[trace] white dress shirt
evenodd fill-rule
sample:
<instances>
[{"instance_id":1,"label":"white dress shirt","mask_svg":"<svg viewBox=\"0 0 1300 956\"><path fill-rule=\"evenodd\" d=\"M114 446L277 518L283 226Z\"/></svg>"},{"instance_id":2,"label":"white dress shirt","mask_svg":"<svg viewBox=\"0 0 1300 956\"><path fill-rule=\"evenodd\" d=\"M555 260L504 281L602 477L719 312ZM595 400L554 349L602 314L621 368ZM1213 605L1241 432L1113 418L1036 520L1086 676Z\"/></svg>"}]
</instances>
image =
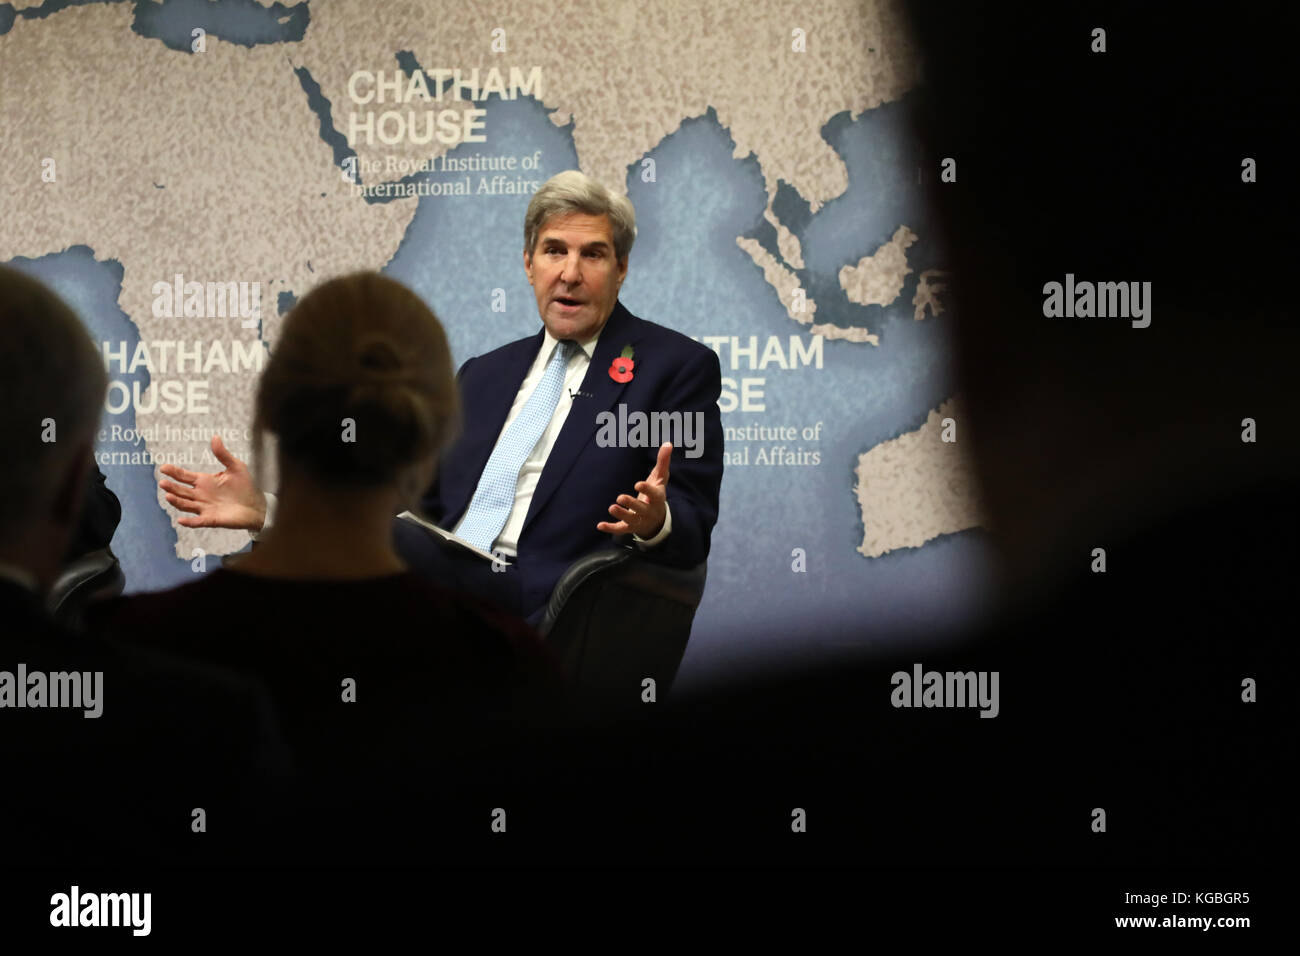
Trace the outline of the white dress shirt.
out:
<instances>
[{"instance_id":1,"label":"white dress shirt","mask_svg":"<svg viewBox=\"0 0 1300 956\"><path fill-rule=\"evenodd\" d=\"M600 336L600 332L579 346L570 357L566 370L561 395L549 424L521 468L517 481L514 504L503 528L493 545L493 550L511 557L517 556L517 544L534 494L545 464L572 408L572 395L580 389ZM498 444L522 410L540 382L558 341L544 328L544 339L538 353L524 378L497 439ZM633 541L644 550L661 544L671 532L671 513L665 500L665 520L662 528L653 538L644 539L634 533ZM274 495L266 493L267 509L263 530L272 524L276 502ZM603 520L614 521L608 513L608 506L616 502L604 502ZM463 514L452 532L457 534L465 519ZM635 490L630 488L624 493L635 496Z\"/></svg>"}]
</instances>

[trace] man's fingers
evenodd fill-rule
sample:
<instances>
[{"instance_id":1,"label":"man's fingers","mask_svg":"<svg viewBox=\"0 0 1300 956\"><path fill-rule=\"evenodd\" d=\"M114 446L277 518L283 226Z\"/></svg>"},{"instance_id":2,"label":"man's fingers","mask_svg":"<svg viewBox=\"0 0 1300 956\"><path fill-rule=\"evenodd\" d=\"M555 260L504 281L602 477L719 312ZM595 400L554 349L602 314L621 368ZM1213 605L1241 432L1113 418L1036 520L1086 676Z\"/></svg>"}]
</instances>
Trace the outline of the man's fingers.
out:
<instances>
[{"instance_id":1,"label":"man's fingers","mask_svg":"<svg viewBox=\"0 0 1300 956\"><path fill-rule=\"evenodd\" d=\"M641 515L647 515L649 511L649 503L626 495L621 495L614 506L626 512Z\"/></svg>"},{"instance_id":2,"label":"man's fingers","mask_svg":"<svg viewBox=\"0 0 1300 956\"><path fill-rule=\"evenodd\" d=\"M618 534L631 533L633 523L640 525L655 517L657 502L666 499L666 491L662 483L654 480L662 465L664 480L666 480L667 462L672 447L670 443L665 443L661 448L659 458L655 470L647 480L636 484L635 490L645 495L645 499L625 494L618 496L615 503L609 506L609 512L613 517L621 520L616 523L610 522L600 522L597 527L603 532Z\"/></svg>"},{"instance_id":3,"label":"man's fingers","mask_svg":"<svg viewBox=\"0 0 1300 956\"><path fill-rule=\"evenodd\" d=\"M237 470L243 463L228 451L219 435L214 434L211 440L211 447L214 454L217 459L226 469L233 470Z\"/></svg>"},{"instance_id":4,"label":"man's fingers","mask_svg":"<svg viewBox=\"0 0 1300 956\"><path fill-rule=\"evenodd\" d=\"M201 506L197 503L189 499L182 498L172 494L167 494L165 497L168 503L179 510L195 514L201 514Z\"/></svg>"},{"instance_id":5,"label":"man's fingers","mask_svg":"<svg viewBox=\"0 0 1300 956\"><path fill-rule=\"evenodd\" d=\"M650 480L657 480L663 483L667 482L669 475L669 468L671 459L672 445L669 441L661 445L658 454L656 464L650 476Z\"/></svg>"},{"instance_id":6,"label":"man's fingers","mask_svg":"<svg viewBox=\"0 0 1300 956\"><path fill-rule=\"evenodd\" d=\"M173 464L162 464L160 468L161 473L179 481L192 485L196 483L199 477L197 473L185 469Z\"/></svg>"},{"instance_id":7,"label":"man's fingers","mask_svg":"<svg viewBox=\"0 0 1300 956\"><path fill-rule=\"evenodd\" d=\"M666 489L664 485L644 481L636 483L634 490L645 495L652 500L656 498L666 498Z\"/></svg>"},{"instance_id":8,"label":"man's fingers","mask_svg":"<svg viewBox=\"0 0 1300 956\"><path fill-rule=\"evenodd\" d=\"M192 486L179 484L171 481L164 480L159 482L160 488L170 494L188 500L196 500L195 495L195 490Z\"/></svg>"}]
</instances>

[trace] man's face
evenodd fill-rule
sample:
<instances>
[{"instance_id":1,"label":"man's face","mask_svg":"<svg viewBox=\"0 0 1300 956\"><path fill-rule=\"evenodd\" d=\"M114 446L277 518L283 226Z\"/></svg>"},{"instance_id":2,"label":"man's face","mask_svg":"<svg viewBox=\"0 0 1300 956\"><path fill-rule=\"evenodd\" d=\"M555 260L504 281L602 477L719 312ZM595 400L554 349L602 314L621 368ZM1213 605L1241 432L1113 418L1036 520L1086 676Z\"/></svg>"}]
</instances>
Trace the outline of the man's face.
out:
<instances>
[{"instance_id":1,"label":"man's face","mask_svg":"<svg viewBox=\"0 0 1300 956\"><path fill-rule=\"evenodd\" d=\"M601 330L613 309L621 283L627 272L627 261L616 262L611 224L608 215L597 216L576 213L555 217L542 225L534 249L524 254L525 270L535 293L542 322L554 337L584 342Z\"/></svg>"}]
</instances>

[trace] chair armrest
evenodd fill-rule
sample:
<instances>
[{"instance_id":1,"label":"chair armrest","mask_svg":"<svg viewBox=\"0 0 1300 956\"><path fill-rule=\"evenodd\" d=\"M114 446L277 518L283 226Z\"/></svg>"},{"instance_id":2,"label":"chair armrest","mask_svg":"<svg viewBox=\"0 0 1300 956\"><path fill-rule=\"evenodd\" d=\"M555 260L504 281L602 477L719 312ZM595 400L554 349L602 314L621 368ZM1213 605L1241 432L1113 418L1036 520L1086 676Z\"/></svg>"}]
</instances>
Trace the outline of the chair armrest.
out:
<instances>
[{"instance_id":1,"label":"chair armrest","mask_svg":"<svg viewBox=\"0 0 1300 956\"><path fill-rule=\"evenodd\" d=\"M561 577L553 590L544 616L539 626L539 632L544 638L549 634L570 596L584 583L596 575L625 563L634 555L630 548L609 548L590 553L574 562Z\"/></svg>"},{"instance_id":2,"label":"chair armrest","mask_svg":"<svg viewBox=\"0 0 1300 956\"><path fill-rule=\"evenodd\" d=\"M653 676L663 694L672 683L690 637L691 623L703 595L706 577L706 563L685 570L650 561L633 548L604 550L585 556L569 567L554 590L539 629L561 662L565 673L576 689L625 704L640 700L641 679Z\"/></svg>"},{"instance_id":3,"label":"chair armrest","mask_svg":"<svg viewBox=\"0 0 1300 956\"><path fill-rule=\"evenodd\" d=\"M705 562L693 568L678 568L656 563L648 560L629 560L615 574L620 585L629 589L651 595L696 609L701 601L706 581L707 569Z\"/></svg>"},{"instance_id":4,"label":"chair armrest","mask_svg":"<svg viewBox=\"0 0 1300 956\"><path fill-rule=\"evenodd\" d=\"M118 559L108 547L82 555L64 567L51 588L47 598L47 606L53 616L66 623L75 622L85 605L95 596L113 596L122 593L125 582Z\"/></svg>"},{"instance_id":5,"label":"chair armrest","mask_svg":"<svg viewBox=\"0 0 1300 956\"><path fill-rule=\"evenodd\" d=\"M696 609L701 601L706 581L706 564L687 569L677 568L642 559L635 548L627 547L604 549L586 555L570 565L555 586L538 630L544 638L550 632L571 595L586 582L597 575L608 575L622 587Z\"/></svg>"}]
</instances>

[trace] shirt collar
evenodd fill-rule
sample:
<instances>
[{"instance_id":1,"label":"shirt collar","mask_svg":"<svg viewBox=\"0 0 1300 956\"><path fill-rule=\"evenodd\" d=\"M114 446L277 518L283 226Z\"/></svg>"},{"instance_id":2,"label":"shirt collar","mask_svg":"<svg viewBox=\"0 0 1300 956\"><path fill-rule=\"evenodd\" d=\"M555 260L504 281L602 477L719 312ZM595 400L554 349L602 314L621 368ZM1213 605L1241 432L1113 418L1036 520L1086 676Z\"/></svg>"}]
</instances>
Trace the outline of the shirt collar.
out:
<instances>
[{"instance_id":1,"label":"shirt collar","mask_svg":"<svg viewBox=\"0 0 1300 956\"><path fill-rule=\"evenodd\" d=\"M599 339L604 330L608 325L608 319L601 329L587 341L582 343L577 343L590 362ZM541 354L548 359L558 341L544 325L544 341Z\"/></svg>"}]
</instances>

